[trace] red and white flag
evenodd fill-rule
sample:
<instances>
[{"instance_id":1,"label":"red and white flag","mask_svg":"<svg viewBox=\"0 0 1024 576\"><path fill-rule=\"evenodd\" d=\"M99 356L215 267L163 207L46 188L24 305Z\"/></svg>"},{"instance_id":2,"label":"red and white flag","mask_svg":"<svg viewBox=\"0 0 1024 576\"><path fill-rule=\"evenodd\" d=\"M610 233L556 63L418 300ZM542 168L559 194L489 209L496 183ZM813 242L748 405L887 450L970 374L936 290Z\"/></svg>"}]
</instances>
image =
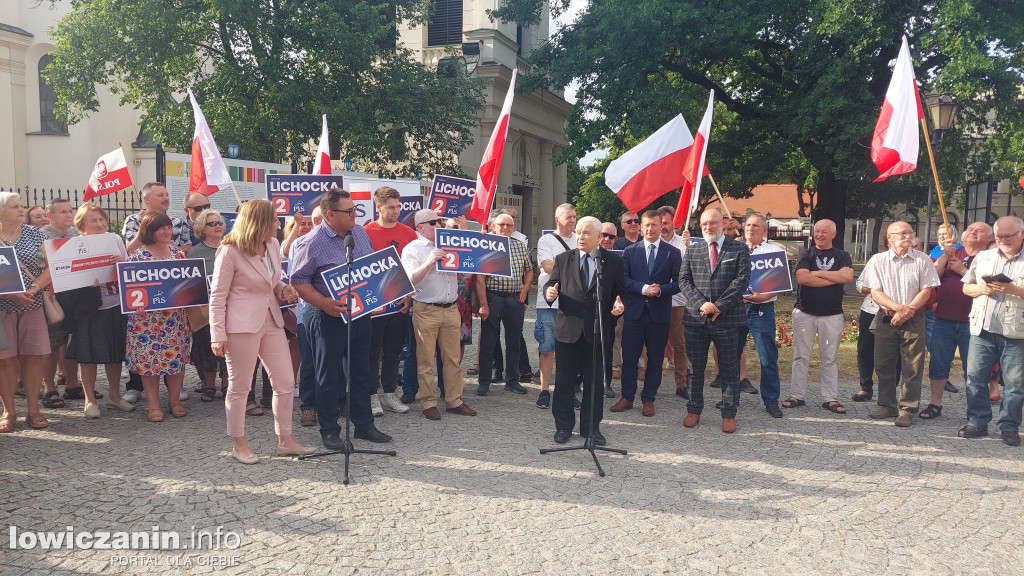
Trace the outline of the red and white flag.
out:
<instances>
[{"instance_id":1,"label":"red and white flag","mask_svg":"<svg viewBox=\"0 0 1024 576\"><path fill-rule=\"evenodd\" d=\"M1023 174L1019 182L1023 189L1024 187L1024 176Z\"/></svg>"},{"instance_id":2,"label":"red and white flag","mask_svg":"<svg viewBox=\"0 0 1024 576\"><path fill-rule=\"evenodd\" d=\"M699 200L699 194L702 178L710 174L705 163L712 121L714 101L714 90L710 92L707 108L697 132L694 137L690 152L684 165L683 174L686 182L681 193L673 223L676 228L684 226L688 217L696 210Z\"/></svg>"},{"instance_id":3,"label":"red and white flag","mask_svg":"<svg viewBox=\"0 0 1024 576\"><path fill-rule=\"evenodd\" d=\"M87 201L93 198L116 192L133 185L129 170L121 147L102 156L97 161L84 193L84 200Z\"/></svg>"},{"instance_id":4,"label":"red and white flag","mask_svg":"<svg viewBox=\"0 0 1024 576\"><path fill-rule=\"evenodd\" d=\"M912 172L916 169L919 151L919 123L924 117L907 40L904 36L893 73L872 138L871 158L882 174L874 182L882 181L890 176Z\"/></svg>"},{"instance_id":5,"label":"red and white flag","mask_svg":"<svg viewBox=\"0 0 1024 576\"><path fill-rule=\"evenodd\" d=\"M220 190L231 186L231 178L220 155L209 126L190 88L188 91L194 114L195 126L194 137L192 142L189 193L197 192L209 196Z\"/></svg>"},{"instance_id":6,"label":"red and white flag","mask_svg":"<svg viewBox=\"0 0 1024 576\"><path fill-rule=\"evenodd\" d=\"M483 155L476 180L476 191L470 213L473 219L479 222L486 227L487 219L495 194L498 176L508 129L517 76L517 70L513 70L511 81L499 116L487 146Z\"/></svg>"},{"instance_id":7,"label":"red and white flag","mask_svg":"<svg viewBox=\"0 0 1024 576\"><path fill-rule=\"evenodd\" d=\"M313 174L328 175L332 173L330 158L328 139L328 131L326 114L324 114L322 120L322 131L313 169Z\"/></svg>"},{"instance_id":8,"label":"red and white flag","mask_svg":"<svg viewBox=\"0 0 1024 576\"><path fill-rule=\"evenodd\" d=\"M605 172L605 184L616 194L628 210L637 214L663 194L683 186L686 182L683 172L686 161L692 149L693 139L681 114L673 118L653 134L618 158L609 163Z\"/></svg>"}]
</instances>

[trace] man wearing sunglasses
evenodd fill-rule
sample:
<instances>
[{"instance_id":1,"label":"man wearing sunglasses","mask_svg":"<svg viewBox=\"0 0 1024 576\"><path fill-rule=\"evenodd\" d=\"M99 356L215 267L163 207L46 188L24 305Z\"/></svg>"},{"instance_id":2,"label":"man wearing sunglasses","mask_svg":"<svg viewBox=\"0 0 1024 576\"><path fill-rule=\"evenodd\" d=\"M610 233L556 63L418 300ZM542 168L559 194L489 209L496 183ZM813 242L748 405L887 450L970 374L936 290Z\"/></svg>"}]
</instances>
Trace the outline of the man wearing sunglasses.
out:
<instances>
[{"instance_id":1,"label":"man wearing sunglasses","mask_svg":"<svg viewBox=\"0 0 1024 576\"><path fill-rule=\"evenodd\" d=\"M294 257L290 267L290 282L309 307L305 310L303 322L309 335L316 378L316 411L324 446L332 450L343 449L338 421L344 401L346 378L343 367L351 336L351 356L348 360L350 379L348 404L356 438L378 443L390 442L392 438L375 427L369 396L371 340L372 331L370 315L350 321L350 332L341 316L347 304L331 298L331 291L323 280L322 272L347 262L345 240L350 234L354 240L353 258L357 259L373 252L372 242L362 226L356 225L356 207L348 192L339 188L333 188L321 196L320 205L323 221L306 235L306 240L294 246Z\"/></svg>"},{"instance_id":2,"label":"man wearing sunglasses","mask_svg":"<svg viewBox=\"0 0 1024 576\"><path fill-rule=\"evenodd\" d=\"M186 195L184 206L184 210L189 229L191 244L194 246L200 243L202 239L196 238L192 228L196 217L203 211L211 208L211 204L208 197L197 192L194 192ZM229 230L225 230L225 235L228 231Z\"/></svg>"},{"instance_id":3,"label":"man wearing sunglasses","mask_svg":"<svg viewBox=\"0 0 1024 576\"><path fill-rule=\"evenodd\" d=\"M640 220L638 216L631 212L625 212L620 218L621 225L623 230L623 235L615 240L613 247L616 250L625 250L625 248L638 242L641 240L640 233Z\"/></svg>"}]
</instances>

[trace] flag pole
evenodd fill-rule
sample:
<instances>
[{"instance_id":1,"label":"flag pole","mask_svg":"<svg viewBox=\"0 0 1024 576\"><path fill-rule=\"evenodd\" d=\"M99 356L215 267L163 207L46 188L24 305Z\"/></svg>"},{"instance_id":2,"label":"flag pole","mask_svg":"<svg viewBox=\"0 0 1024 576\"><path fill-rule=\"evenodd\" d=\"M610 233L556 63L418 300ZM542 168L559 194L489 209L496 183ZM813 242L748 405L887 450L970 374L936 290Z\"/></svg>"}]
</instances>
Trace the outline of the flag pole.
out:
<instances>
[{"instance_id":1,"label":"flag pole","mask_svg":"<svg viewBox=\"0 0 1024 576\"><path fill-rule=\"evenodd\" d=\"M728 218L732 218L731 213L727 207L723 197L720 192L718 187L710 173L708 176L713 187L714 188L718 198L722 204L723 207L726 211Z\"/></svg>"},{"instance_id":2,"label":"flag pole","mask_svg":"<svg viewBox=\"0 0 1024 576\"><path fill-rule=\"evenodd\" d=\"M940 185L935 161L932 146L930 140L929 132L925 117L920 120L922 126L934 179L937 195L945 229L949 234L949 226Z\"/></svg>"},{"instance_id":3,"label":"flag pole","mask_svg":"<svg viewBox=\"0 0 1024 576\"><path fill-rule=\"evenodd\" d=\"M234 181L231 181L230 185L236 199L237 203L239 207L241 206L242 202L235 186Z\"/></svg>"}]
</instances>

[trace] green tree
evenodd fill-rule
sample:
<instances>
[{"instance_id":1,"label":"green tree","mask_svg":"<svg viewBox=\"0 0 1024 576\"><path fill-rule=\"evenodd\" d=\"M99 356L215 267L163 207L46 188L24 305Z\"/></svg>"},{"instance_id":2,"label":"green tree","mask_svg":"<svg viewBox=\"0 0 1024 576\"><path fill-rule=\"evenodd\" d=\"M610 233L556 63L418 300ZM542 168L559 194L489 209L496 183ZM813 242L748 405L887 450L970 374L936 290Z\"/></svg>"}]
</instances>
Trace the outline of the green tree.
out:
<instances>
[{"instance_id":1,"label":"green tree","mask_svg":"<svg viewBox=\"0 0 1024 576\"><path fill-rule=\"evenodd\" d=\"M591 3L545 47L532 53L536 69L526 86L580 84L578 99L570 116L571 145L564 150L565 157L578 157L596 146L622 146L627 138L649 134L677 112L696 122L709 89L727 113L717 113L709 153L720 153L708 164L725 192L743 196L753 185L787 176L795 153L816 193L815 218L831 218L842 228L846 217L877 216L881 207L908 200L925 201L929 171L924 148L917 173L872 184L878 172L870 162L871 137L903 33L908 36L922 90L950 92L962 102L958 122L937 154L944 190L949 191L992 173L998 178L1024 168L1019 155L1024 102L1020 97L1024 59L1024 3L980 0L933 0L925 3L896 0L736 0L722 3L692 0L607 0ZM526 23L538 18L543 0L507 0L494 16ZM554 13L568 8L569 0L552 1ZM999 144L990 146L979 135Z\"/></svg>"},{"instance_id":2,"label":"green tree","mask_svg":"<svg viewBox=\"0 0 1024 576\"><path fill-rule=\"evenodd\" d=\"M356 160L359 169L411 175L418 169L431 172L457 173L457 156L471 141L482 99L481 83L456 69L451 77L441 77L411 59L409 52L396 47L398 22L423 20L429 5L409 0L76 0L70 13L51 30L56 45L54 61L45 71L70 124L98 109L97 86L108 85L122 104L141 108L144 125L165 145L187 151L193 132L193 120L185 89L193 89L219 144L239 143L246 159L277 162L306 161L312 157L321 128L321 115L327 113L333 151Z\"/></svg>"}]
</instances>

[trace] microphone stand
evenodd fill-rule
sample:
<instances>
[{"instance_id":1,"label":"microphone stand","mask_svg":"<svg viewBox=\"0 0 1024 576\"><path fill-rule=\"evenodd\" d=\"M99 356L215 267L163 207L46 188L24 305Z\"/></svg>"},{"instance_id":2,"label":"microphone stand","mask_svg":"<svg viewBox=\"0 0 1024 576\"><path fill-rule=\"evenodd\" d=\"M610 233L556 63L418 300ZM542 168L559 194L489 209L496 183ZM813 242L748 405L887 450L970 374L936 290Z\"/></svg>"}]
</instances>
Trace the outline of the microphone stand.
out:
<instances>
[{"instance_id":1,"label":"microphone stand","mask_svg":"<svg viewBox=\"0 0 1024 576\"><path fill-rule=\"evenodd\" d=\"M590 384L590 402L588 408L588 428L591 433L585 440L583 445L579 446L540 449L541 454L582 450L587 450L592 457L601 478L606 475L596 455L597 450L626 455L627 450L602 446L597 446L594 441L594 418L597 402L603 402L604 394L604 343L603 316L601 306L601 282L603 275L603 271L600 265L600 248L596 248L597 257L591 254L595 267L595 288L593 297L595 302L595 313L598 321L594 323L594 350L600 352L593 355L594 370ZM599 373L602 386L597 385Z\"/></svg>"},{"instance_id":2,"label":"microphone stand","mask_svg":"<svg viewBox=\"0 0 1024 576\"><path fill-rule=\"evenodd\" d=\"M347 285L350 291L346 301L348 320L345 324L346 336L346 354L344 368L346 382L345 395L345 438L340 450L331 450L303 456L299 456L299 460L310 458L340 454L344 454L344 472L343 485L349 485L350 481L349 471L351 454L371 454L396 456L398 452L391 450L375 450L355 449L351 439L350 405L351 401L351 369L352 357L351 353L352 331L352 300L351 295L353 260L354 262L354 240L351 231L346 236L344 241L346 250L347 267Z\"/></svg>"}]
</instances>

